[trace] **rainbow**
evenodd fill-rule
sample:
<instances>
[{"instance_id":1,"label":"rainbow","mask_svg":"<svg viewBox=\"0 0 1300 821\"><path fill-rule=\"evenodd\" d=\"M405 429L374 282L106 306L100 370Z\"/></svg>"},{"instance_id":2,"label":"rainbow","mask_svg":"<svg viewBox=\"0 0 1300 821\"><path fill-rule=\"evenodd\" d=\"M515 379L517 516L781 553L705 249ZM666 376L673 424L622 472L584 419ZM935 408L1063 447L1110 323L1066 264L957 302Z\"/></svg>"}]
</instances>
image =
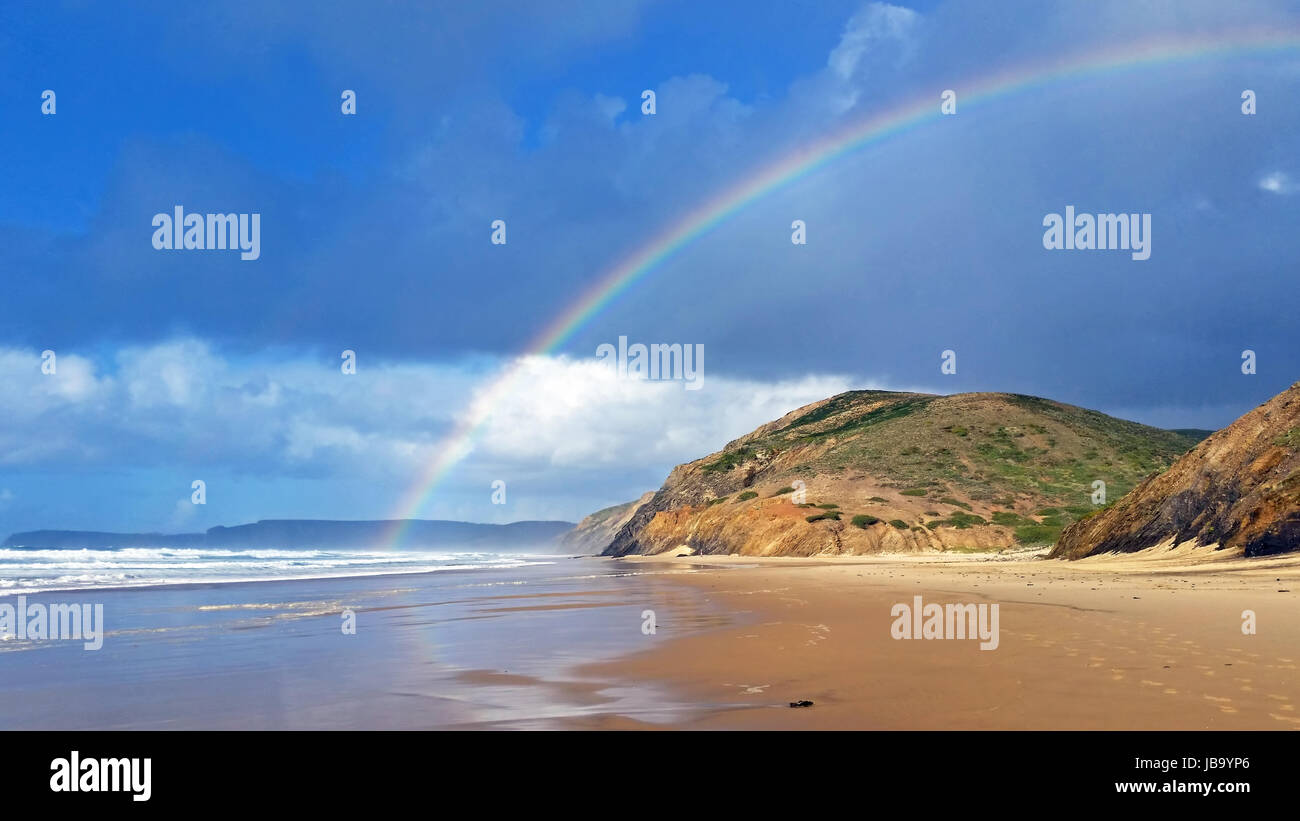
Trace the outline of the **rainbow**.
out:
<instances>
[{"instance_id":1,"label":"rainbow","mask_svg":"<svg viewBox=\"0 0 1300 821\"><path fill-rule=\"evenodd\" d=\"M399 501L393 519L413 519L448 472L473 450L474 444L499 399L509 393L520 374L528 356L553 353L587 323L658 266L756 200L809 175L850 154L942 119L938 88L933 95L881 112L795 151L707 201L599 277L593 286L547 327L500 375L478 394L439 446L436 455ZM1198 37L1156 38L1115 48L998 71L956 89L959 111L1066 80L1091 77L1174 63L1300 49L1300 32L1256 29ZM399 520L387 544L398 545L406 529ZM1224 105L1234 111L1238 101L1227 100Z\"/></svg>"}]
</instances>

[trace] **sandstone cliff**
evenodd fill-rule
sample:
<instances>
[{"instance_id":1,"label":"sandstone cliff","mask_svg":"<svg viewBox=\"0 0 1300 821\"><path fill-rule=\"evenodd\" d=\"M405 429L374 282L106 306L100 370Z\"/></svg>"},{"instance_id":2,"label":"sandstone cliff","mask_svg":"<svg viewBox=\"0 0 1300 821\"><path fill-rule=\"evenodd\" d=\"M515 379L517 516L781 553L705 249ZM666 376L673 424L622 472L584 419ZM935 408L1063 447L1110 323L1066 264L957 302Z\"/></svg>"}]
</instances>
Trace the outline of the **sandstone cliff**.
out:
<instances>
[{"instance_id":1,"label":"sandstone cliff","mask_svg":"<svg viewBox=\"0 0 1300 821\"><path fill-rule=\"evenodd\" d=\"M1300 548L1300 382L1223 429L1207 438L1165 472L1146 481L1114 505L1067 528L1051 556L1075 558L1106 552L1132 552L1170 541L1242 549L1246 557L1294 551Z\"/></svg>"}]
</instances>

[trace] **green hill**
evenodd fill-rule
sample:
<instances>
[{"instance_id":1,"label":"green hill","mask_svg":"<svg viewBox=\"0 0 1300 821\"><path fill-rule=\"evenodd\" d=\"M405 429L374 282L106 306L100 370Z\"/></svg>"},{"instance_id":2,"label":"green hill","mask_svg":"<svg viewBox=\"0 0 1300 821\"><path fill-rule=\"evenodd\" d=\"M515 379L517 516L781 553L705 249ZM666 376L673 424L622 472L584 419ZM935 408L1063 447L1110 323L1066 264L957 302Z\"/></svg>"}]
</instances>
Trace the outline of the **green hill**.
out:
<instances>
[{"instance_id":1,"label":"green hill","mask_svg":"<svg viewBox=\"0 0 1300 821\"><path fill-rule=\"evenodd\" d=\"M662 488L623 525L605 550L605 554L655 553L687 543L702 553L732 552L750 555L795 555L941 549L989 550L1028 544L1052 544L1066 525L1093 512L1094 481L1104 482L1107 502L1118 499L1152 473L1164 470L1201 438L1197 433L1166 431L1049 400L1014 394L982 393L945 396L878 391L853 391L801 408L726 445L721 451L674 469ZM793 497L800 481L807 496L802 508Z\"/></svg>"}]
</instances>

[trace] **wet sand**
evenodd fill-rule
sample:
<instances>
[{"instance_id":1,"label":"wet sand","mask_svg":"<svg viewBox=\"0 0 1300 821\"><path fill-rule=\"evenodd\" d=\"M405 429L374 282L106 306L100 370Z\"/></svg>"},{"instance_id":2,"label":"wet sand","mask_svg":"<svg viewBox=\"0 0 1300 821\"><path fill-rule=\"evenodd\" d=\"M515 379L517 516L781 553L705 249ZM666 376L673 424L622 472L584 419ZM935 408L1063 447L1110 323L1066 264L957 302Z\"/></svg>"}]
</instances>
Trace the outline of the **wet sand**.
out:
<instances>
[{"instance_id":1,"label":"wet sand","mask_svg":"<svg viewBox=\"0 0 1300 821\"><path fill-rule=\"evenodd\" d=\"M0 640L0 729L396 729L519 728L551 726L592 714L619 714L640 722L664 721L692 708L651 683L634 686L572 677L574 667L651 647L674 636L727 624L729 617L695 589L669 581L692 572L691 568L557 557L549 564L506 569L482 568L399 575L49 592L27 597L37 603L92 602L104 605L103 648L87 652L80 641ZM644 635L641 612L649 606L665 611L668 634ZM355 614L355 633L344 631L345 611Z\"/></svg>"},{"instance_id":2,"label":"wet sand","mask_svg":"<svg viewBox=\"0 0 1300 821\"><path fill-rule=\"evenodd\" d=\"M700 590L739 618L736 624L658 644L648 651L584 667L583 675L610 680L658 684L697 709L691 715L657 725L610 713L571 718L563 726L589 728L816 729L1300 729L1300 558L1235 560L1205 549L1161 549L1137 555L1066 562L1039 558L999 561L969 556L791 559L715 558L641 559L714 569L673 579ZM998 603L1000 646L984 651L972 640L897 640L891 637L892 606L920 594L926 603ZM1242 634L1244 610L1256 613L1256 635ZM813 700L811 708L790 709L788 701Z\"/></svg>"}]
</instances>

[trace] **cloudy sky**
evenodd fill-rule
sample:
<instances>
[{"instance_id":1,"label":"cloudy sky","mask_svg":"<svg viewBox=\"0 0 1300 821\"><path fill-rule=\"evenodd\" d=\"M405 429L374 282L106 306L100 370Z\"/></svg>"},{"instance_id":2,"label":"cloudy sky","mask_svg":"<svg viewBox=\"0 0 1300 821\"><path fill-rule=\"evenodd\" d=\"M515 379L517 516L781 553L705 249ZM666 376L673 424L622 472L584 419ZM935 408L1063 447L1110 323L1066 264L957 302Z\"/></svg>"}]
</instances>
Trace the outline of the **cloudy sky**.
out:
<instances>
[{"instance_id":1,"label":"cloudy sky","mask_svg":"<svg viewBox=\"0 0 1300 821\"><path fill-rule=\"evenodd\" d=\"M574 518L658 486L668 470L802 404L852 387L1033 393L1168 427L1219 427L1299 379L1300 13L1294 3L1217 0L915 3L515 0L459 4L279 3L6 3L0 11L0 276L0 534L39 527L181 531L271 517L384 518L436 461L452 432L482 419L470 449L414 513L475 521ZM530 354L532 342L620 263L707 202L782 159L879 113L947 90L957 91L959 111L846 155L751 202L655 267L547 354ZM1264 29L1293 34L1291 48L1222 52L1097 74L1066 75L965 107L961 95L988 76L1165 39L1219 39ZM1152 256L1044 250L1042 218L1065 209L1152 214ZM154 250L152 217L174 209L261 214L261 254ZM619 379L594 358L597 345L628 339L704 345L703 389ZM940 374L941 351L957 351L957 374ZM190 504L192 480L207 482L207 505ZM790 243L793 219L807 223L807 245ZM341 351L356 351L357 374L340 373ZM506 220L507 244L492 245L490 223ZM1257 114L1241 114L1241 90L1256 92ZM1241 374L1242 350L1256 351L1257 374ZM356 115L340 112L342 90L356 91ZM507 482L507 504L490 503L495 479ZM642 114L642 90L656 91L656 113ZM43 90L56 92L55 114L41 113ZM57 372L42 373L44 350L56 352Z\"/></svg>"}]
</instances>

